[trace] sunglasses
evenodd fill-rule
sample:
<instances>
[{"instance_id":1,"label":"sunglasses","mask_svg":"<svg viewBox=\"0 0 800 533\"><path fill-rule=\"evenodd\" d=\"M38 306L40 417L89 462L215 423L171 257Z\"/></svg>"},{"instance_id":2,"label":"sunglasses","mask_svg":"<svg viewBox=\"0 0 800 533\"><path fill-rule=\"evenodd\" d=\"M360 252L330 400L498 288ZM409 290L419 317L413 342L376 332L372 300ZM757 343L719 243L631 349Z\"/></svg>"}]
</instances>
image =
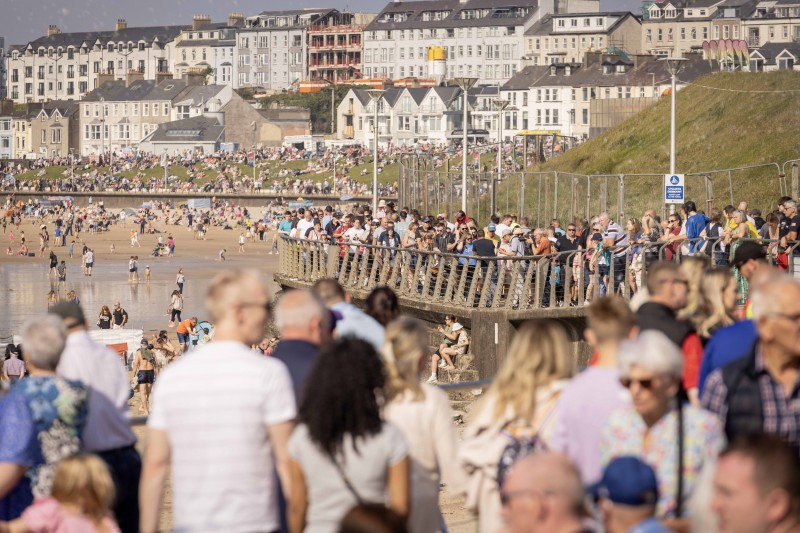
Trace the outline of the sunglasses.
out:
<instances>
[{"instance_id":1,"label":"sunglasses","mask_svg":"<svg viewBox=\"0 0 800 533\"><path fill-rule=\"evenodd\" d=\"M638 380L639 379L625 378L620 378L620 384L625 388L629 390L634 383L639 385L643 389L648 390L652 389L654 382L654 378Z\"/></svg>"},{"instance_id":2,"label":"sunglasses","mask_svg":"<svg viewBox=\"0 0 800 533\"><path fill-rule=\"evenodd\" d=\"M571 232L575 232L577 230L574 228L568 228L567 231Z\"/></svg>"}]
</instances>

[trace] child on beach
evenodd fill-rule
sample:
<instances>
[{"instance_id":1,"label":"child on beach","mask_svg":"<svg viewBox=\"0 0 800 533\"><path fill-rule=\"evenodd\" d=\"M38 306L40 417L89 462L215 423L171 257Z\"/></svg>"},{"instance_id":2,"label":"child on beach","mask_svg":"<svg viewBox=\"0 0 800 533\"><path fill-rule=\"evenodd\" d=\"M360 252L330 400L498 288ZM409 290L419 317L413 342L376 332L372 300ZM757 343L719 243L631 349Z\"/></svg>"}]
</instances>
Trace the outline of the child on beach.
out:
<instances>
[{"instance_id":1,"label":"child on beach","mask_svg":"<svg viewBox=\"0 0 800 533\"><path fill-rule=\"evenodd\" d=\"M74 250L75 240L73 239L70 244L68 254L69 258L73 258L74 252Z\"/></svg>"},{"instance_id":2,"label":"child on beach","mask_svg":"<svg viewBox=\"0 0 800 533\"><path fill-rule=\"evenodd\" d=\"M115 488L110 474L104 462L95 455L87 454L78 454L61 460L55 471L51 496L36 499L32 505L25 510L20 518L10 522L0 522L0 532L12 531L51 532L77 531L86 532L119 533L119 528L112 517L109 509L115 496Z\"/></svg>"},{"instance_id":3,"label":"child on beach","mask_svg":"<svg viewBox=\"0 0 800 533\"><path fill-rule=\"evenodd\" d=\"M218 254L218 260L223 262L226 261L225 255L226 251L226 249L221 249Z\"/></svg>"},{"instance_id":4,"label":"child on beach","mask_svg":"<svg viewBox=\"0 0 800 533\"><path fill-rule=\"evenodd\" d=\"M145 271L145 275L146 283L149 283L151 278L151 267L148 265L147 264Z\"/></svg>"}]
</instances>

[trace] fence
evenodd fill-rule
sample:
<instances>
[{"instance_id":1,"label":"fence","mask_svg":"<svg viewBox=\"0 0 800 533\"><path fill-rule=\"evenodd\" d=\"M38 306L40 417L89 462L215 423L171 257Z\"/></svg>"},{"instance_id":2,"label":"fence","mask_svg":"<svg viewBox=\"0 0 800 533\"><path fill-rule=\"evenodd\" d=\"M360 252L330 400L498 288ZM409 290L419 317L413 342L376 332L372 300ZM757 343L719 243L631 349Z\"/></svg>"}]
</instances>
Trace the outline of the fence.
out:
<instances>
[{"instance_id":1,"label":"fence","mask_svg":"<svg viewBox=\"0 0 800 533\"><path fill-rule=\"evenodd\" d=\"M321 278L336 278L343 287L351 292L367 292L376 286L389 286L401 297L418 303L497 310L531 310L565 306L582 307L598 295L615 294L628 298L645 283L648 266L659 260L679 261L690 255L705 256L713 267L726 268L730 266L735 245L725 245L721 239L688 239L679 245L638 243L614 249L568 251L545 255L500 258L445 254L437 251L390 248L359 243L336 243L282 237L279 241L280 257L280 275L292 280L310 284ZM761 244L777 252L778 241L758 240ZM784 251L791 258L798 243ZM793 261L789 260L787 267L790 273L794 271Z\"/></svg>"},{"instance_id":2,"label":"fence","mask_svg":"<svg viewBox=\"0 0 800 533\"><path fill-rule=\"evenodd\" d=\"M528 217L531 226L541 227L548 225L551 218L570 220L588 218L605 210L621 221L626 216L640 216L647 209L665 210L663 194L663 173L589 175L556 171L542 172L502 172L499 180L496 172L470 168L467 177L467 194L470 217L487 221L494 202L496 213L513 213ZM733 204L739 200L758 201L762 209L771 206L779 196L785 195L797 198L799 159L782 163L768 163L685 174L685 198L694 200L701 210ZM462 172L455 168L436 168L434 159L425 155L412 155L401 159L399 177L399 200L401 205L414 207L427 214L453 212L461 208Z\"/></svg>"}]
</instances>

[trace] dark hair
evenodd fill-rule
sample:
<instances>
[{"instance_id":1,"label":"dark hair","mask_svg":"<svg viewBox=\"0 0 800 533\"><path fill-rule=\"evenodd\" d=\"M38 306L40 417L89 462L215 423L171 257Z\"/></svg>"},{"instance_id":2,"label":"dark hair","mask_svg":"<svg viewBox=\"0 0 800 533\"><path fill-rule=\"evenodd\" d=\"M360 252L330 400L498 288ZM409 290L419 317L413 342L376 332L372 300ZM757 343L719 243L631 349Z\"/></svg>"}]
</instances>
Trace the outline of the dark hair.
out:
<instances>
[{"instance_id":1,"label":"dark hair","mask_svg":"<svg viewBox=\"0 0 800 533\"><path fill-rule=\"evenodd\" d=\"M720 459L735 454L751 459L754 463L753 474L753 481L761 494L765 494L773 490L778 489L785 491L790 500L790 514L796 517L800 514L800 459L797 447L776 435L760 433L740 436L727 446L720 454Z\"/></svg>"},{"instance_id":2,"label":"dark hair","mask_svg":"<svg viewBox=\"0 0 800 533\"><path fill-rule=\"evenodd\" d=\"M340 451L345 436L350 435L354 440L354 447L357 438L377 434L381 429L382 425L378 395L385 384L385 375L382 361L371 344L347 335L330 343L322 348L308 378L297 419L307 426L310 439L328 454L335 455Z\"/></svg>"},{"instance_id":3,"label":"dark hair","mask_svg":"<svg viewBox=\"0 0 800 533\"><path fill-rule=\"evenodd\" d=\"M365 302L365 312L376 320L384 327L390 322L399 316L400 312L398 299L394 291L388 287L377 287L371 291Z\"/></svg>"},{"instance_id":4,"label":"dark hair","mask_svg":"<svg viewBox=\"0 0 800 533\"><path fill-rule=\"evenodd\" d=\"M685 210L687 214L691 212L696 212L697 208L695 202L694 202L690 200L684 203L682 207Z\"/></svg>"},{"instance_id":5,"label":"dark hair","mask_svg":"<svg viewBox=\"0 0 800 533\"><path fill-rule=\"evenodd\" d=\"M6 346L5 351L4 359L8 360L11 356L12 352L16 353L17 351L17 346L12 343L11 343Z\"/></svg>"},{"instance_id":6,"label":"dark hair","mask_svg":"<svg viewBox=\"0 0 800 533\"><path fill-rule=\"evenodd\" d=\"M377 503L364 503L352 508L343 518L338 529L338 533L405 533L408 531L404 518L397 513L383 504Z\"/></svg>"}]
</instances>

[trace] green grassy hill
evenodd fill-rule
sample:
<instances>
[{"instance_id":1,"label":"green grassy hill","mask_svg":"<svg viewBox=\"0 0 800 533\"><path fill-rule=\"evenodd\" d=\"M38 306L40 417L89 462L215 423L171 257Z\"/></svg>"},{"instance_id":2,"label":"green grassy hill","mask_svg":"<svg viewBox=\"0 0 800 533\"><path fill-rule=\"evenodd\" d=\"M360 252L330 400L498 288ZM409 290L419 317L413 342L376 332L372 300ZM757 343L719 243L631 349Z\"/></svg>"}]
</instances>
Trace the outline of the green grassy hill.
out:
<instances>
[{"instance_id":1,"label":"green grassy hill","mask_svg":"<svg viewBox=\"0 0 800 533\"><path fill-rule=\"evenodd\" d=\"M773 163L781 165L788 160L800 158L800 72L781 71L769 73L717 73L698 80L677 92L677 119L676 172L686 174ZM662 174L669 171L670 97L663 97L660 102L618 126L553 160L528 170L584 174ZM776 166L731 172L734 203L747 199L751 207L771 209L781 190ZM659 207L662 201L662 177L630 177L625 180L625 210L627 216L641 216L644 207ZM581 217L587 213L585 178L580 179L575 195L578 202L572 202L572 177L559 175L557 215L567 217L575 210ZM714 187L709 204L722 208L731 201L728 172L708 173ZM687 196L706 208L705 179L698 177L687 177ZM519 179L512 179L498 201L501 206L509 195L512 213L520 200ZM587 212L595 213L600 209L599 194L603 178L592 179L592 201ZM525 191L525 213L542 208L545 201L537 199L538 192ZM618 179L608 180L608 208L616 213ZM550 178L541 188L550 187L548 214L552 212L554 179ZM527 179L526 190L538 186L538 178ZM791 167L787 164L788 181L791 188Z\"/></svg>"}]
</instances>

